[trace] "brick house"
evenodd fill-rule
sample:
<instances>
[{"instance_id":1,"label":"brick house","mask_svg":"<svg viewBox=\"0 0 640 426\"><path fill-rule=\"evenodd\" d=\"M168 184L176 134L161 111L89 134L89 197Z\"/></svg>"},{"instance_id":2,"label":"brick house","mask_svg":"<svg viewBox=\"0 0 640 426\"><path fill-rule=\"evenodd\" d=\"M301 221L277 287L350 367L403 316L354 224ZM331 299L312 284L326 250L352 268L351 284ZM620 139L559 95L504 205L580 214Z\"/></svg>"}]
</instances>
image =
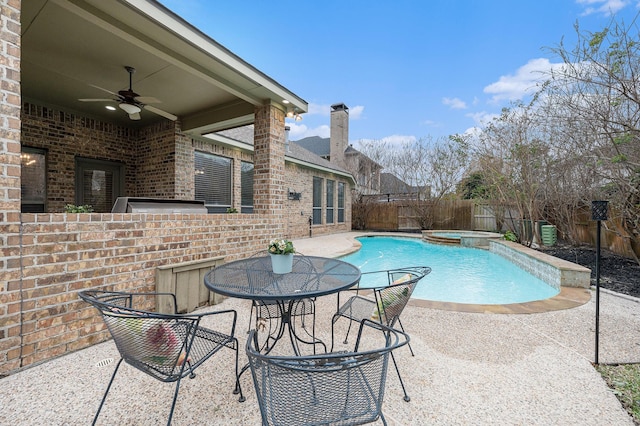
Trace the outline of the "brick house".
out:
<instances>
[{"instance_id":1,"label":"brick house","mask_svg":"<svg viewBox=\"0 0 640 426\"><path fill-rule=\"evenodd\" d=\"M294 238L310 235L309 217L318 223L310 227L313 234L350 230L352 176L344 169L328 163L300 147L286 143L285 118L289 112L305 113L306 102L153 0L93 0L77 1L1 0L2 132L0 138L0 220L2 248L0 290L0 375L103 341L108 337L94 311L78 300L77 291L88 288L151 291L169 274L179 286L181 273L197 276L217 264L265 249L269 239L279 236ZM117 196L186 200L203 199L209 213L110 213L110 207ZM96 213L63 213L65 204L93 204ZM250 143L228 129L251 130ZM213 301L207 293L193 304ZM198 293L201 280L195 280L196 288L185 291ZM226 214L228 207L238 210L239 214ZM136 67L132 75L124 66Z\"/></svg>"}]
</instances>

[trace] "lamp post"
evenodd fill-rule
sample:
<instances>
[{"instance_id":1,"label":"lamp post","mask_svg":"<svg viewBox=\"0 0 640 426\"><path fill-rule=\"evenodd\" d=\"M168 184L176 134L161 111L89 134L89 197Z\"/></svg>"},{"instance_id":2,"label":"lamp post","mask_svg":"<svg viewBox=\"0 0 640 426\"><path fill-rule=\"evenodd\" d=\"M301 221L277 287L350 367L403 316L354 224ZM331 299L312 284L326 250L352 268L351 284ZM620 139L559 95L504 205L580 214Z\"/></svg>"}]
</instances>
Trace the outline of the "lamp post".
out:
<instances>
[{"instance_id":1,"label":"lamp post","mask_svg":"<svg viewBox=\"0 0 640 426\"><path fill-rule=\"evenodd\" d=\"M601 237L601 221L607 220L608 201L592 201L592 220L597 221L596 250L596 294L595 335L595 364L599 364L599 359L598 355L599 351L599 299L600 265Z\"/></svg>"}]
</instances>

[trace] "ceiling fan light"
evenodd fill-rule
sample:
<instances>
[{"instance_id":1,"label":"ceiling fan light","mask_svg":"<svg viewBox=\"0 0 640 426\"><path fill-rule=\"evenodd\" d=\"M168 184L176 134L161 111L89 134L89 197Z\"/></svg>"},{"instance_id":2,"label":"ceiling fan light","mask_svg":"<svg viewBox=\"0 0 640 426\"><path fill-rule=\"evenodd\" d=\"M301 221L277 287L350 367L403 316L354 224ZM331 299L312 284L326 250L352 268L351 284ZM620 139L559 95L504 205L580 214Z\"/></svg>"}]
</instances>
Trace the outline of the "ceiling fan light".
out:
<instances>
[{"instance_id":1,"label":"ceiling fan light","mask_svg":"<svg viewBox=\"0 0 640 426\"><path fill-rule=\"evenodd\" d=\"M139 113L141 110L141 108L135 105L123 102L119 104L119 107L130 115L133 114Z\"/></svg>"}]
</instances>

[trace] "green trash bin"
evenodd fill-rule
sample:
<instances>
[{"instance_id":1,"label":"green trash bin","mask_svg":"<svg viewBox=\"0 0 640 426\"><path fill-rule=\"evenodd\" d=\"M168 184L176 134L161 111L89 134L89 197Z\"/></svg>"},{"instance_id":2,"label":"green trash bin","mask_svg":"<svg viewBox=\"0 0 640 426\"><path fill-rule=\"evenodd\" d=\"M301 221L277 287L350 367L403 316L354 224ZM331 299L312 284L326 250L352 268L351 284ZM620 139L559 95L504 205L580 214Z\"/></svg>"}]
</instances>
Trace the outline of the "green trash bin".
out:
<instances>
[{"instance_id":1,"label":"green trash bin","mask_svg":"<svg viewBox=\"0 0 640 426\"><path fill-rule=\"evenodd\" d=\"M553 225L541 225L541 235L542 243L546 246L554 246L557 241L557 228Z\"/></svg>"}]
</instances>

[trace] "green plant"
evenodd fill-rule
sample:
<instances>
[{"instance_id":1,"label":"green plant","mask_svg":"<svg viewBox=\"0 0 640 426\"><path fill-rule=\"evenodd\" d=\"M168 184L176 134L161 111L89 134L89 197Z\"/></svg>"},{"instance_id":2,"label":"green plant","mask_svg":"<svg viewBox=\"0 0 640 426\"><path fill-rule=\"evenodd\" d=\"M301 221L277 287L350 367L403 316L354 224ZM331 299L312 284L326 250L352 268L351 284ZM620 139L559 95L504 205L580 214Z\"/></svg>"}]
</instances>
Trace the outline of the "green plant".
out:
<instances>
[{"instance_id":1,"label":"green plant","mask_svg":"<svg viewBox=\"0 0 640 426\"><path fill-rule=\"evenodd\" d=\"M64 208L65 213L91 213L95 211L91 205L82 205L78 206L73 204L66 204Z\"/></svg>"},{"instance_id":2,"label":"green plant","mask_svg":"<svg viewBox=\"0 0 640 426\"><path fill-rule=\"evenodd\" d=\"M269 243L268 250L269 254L291 254L295 253L295 250L293 244L290 240L282 239L274 239Z\"/></svg>"},{"instance_id":3,"label":"green plant","mask_svg":"<svg viewBox=\"0 0 640 426\"><path fill-rule=\"evenodd\" d=\"M226 209L226 213L238 213L238 210L235 208L234 208L231 207Z\"/></svg>"},{"instance_id":4,"label":"green plant","mask_svg":"<svg viewBox=\"0 0 640 426\"><path fill-rule=\"evenodd\" d=\"M599 372L625 409L633 417L635 424L640 424L640 364L601 365L596 366L597 371Z\"/></svg>"},{"instance_id":5,"label":"green plant","mask_svg":"<svg viewBox=\"0 0 640 426\"><path fill-rule=\"evenodd\" d=\"M518 239L516 234L512 231L507 231L506 233L505 231L504 238L505 240L513 242L517 242Z\"/></svg>"}]
</instances>

